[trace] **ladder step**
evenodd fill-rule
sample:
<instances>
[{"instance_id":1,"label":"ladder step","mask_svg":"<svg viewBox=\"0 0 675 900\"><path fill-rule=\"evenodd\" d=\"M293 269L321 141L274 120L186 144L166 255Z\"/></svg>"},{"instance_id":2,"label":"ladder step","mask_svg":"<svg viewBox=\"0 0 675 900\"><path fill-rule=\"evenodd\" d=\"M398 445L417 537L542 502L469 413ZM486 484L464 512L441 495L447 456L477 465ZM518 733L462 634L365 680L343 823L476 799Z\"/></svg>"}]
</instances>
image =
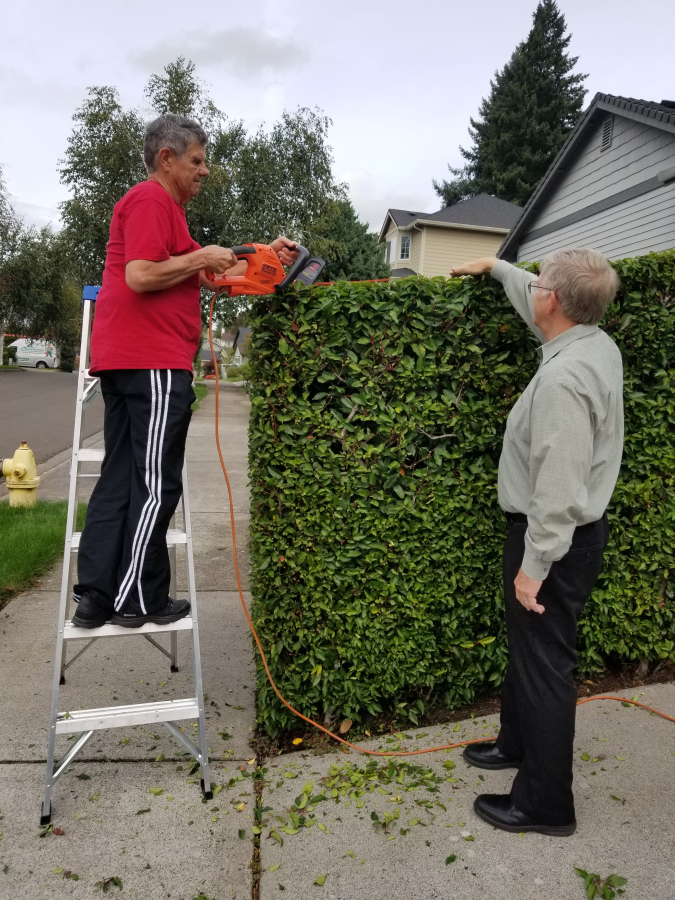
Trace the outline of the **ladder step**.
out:
<instances>
[{"instance_id":1,"label":"ladder step","mask_svg":"<svg viewBox=\"0 0 675 900\"><path fill-rule=\"evenodd\" d=\"M78 640L118 636L125 637L152 634L158 634L182 631L191 631L193 627L193 619L189 616L164 626L153 623L148 623L136 628L129 628L109 623L94 629L84 628L73 625L71 621L67 620L64 625L64 640Z\"/></svg>"},{"instance_id":2,"label":"ladder step","mask_svg":"<svg viewBox=\"0 0 675 900\"><path fill-rule=\"evenodd\" d=\"M173 546L187 543L187 536L184 531L176 529L169 529L167 533L167 546ZM71 544L71 550L76 550L79 548L81 533L75 531L72 535Z\"/></svg>"},{"instance_id":3,"label":"ladder step","mask_svg":"<svg viewBox=\"0 0 675 900\"><path fill-rule=\"evenodd\" d=\"M118 727L126 727L138 725L199 718L199 705L196 697L182 699L104 708L71 711L67 713L59 713L56 724L56 734L62 734Z\"/></svg>"},{"instance_id":4,"label":"ladder step","mask_svg":"<svg viewBox=\"0 0 675 900\"><path fill-rule=\"evenodd\" d=\"M105 450L103 449L81 448L77 453L77 455L79 462L102 462L105 455Z\"/></svg>"}]
</instances>

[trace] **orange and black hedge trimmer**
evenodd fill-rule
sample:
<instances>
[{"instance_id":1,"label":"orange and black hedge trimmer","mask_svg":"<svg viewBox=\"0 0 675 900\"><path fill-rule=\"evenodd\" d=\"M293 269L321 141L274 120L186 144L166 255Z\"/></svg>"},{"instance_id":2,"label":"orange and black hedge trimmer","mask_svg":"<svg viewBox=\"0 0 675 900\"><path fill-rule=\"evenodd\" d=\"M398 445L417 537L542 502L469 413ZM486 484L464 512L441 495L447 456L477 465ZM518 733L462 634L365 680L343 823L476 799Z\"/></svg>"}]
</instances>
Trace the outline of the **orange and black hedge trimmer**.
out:
<instances>
[{"instance_id":1,"label":"orange and black hedge trimmer","mask_svg":"<svg viewBox=\"0 0 675 900\"><path fill-rule=\"evenodd\" d=\"M248 263L245 275L230 275L226 273L215 275L207 270L206 275L220 290L230 296L247 295L261 295L281 292L294 282L299 281L308 286L313 284L325 266L325 261L318 257L311 257L309 251L301 245L295 244L300 255L286 274L277 254L270 246L262 244L247 244L231 248L236 257Z\"/></svg>"}]
</instances>

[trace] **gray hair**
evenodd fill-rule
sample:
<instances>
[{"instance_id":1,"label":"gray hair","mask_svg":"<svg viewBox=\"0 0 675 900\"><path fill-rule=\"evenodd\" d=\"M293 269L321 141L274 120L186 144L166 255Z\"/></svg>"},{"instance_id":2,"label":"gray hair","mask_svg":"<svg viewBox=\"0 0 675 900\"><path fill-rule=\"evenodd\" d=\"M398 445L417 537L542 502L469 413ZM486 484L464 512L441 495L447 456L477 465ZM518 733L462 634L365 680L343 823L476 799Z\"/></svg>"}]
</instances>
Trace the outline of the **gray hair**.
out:
<instances>
[{"instance_id":1,"label":"gray hair","mask_svg":"<svg viewBox=\"0 0 675 900\"><path fill-rule=\"evenodd\" d=\"M605 258L598 251L587 248L568 248L555 251L545 257L540 268L542 286L555 292L565 316L578 324L594 325L599 323L607 308L614 298L619 287L618 275Z\"/></svg>"},{"instance_id":2,"label":"gray hair","mask_svg":"<svg viewBox=\"0 0 675 900\"><path fill-rule=\"evenodd\" d=\"M208 140L206 132L196 121L181 115L166 113L148 124L146 128L143 150L143 157L148 174L152 173L157 169L159 152L163 147L167 147L178 157L182 157L189 146L196 141L203 148Z\"/></svg>"}]
</instances>

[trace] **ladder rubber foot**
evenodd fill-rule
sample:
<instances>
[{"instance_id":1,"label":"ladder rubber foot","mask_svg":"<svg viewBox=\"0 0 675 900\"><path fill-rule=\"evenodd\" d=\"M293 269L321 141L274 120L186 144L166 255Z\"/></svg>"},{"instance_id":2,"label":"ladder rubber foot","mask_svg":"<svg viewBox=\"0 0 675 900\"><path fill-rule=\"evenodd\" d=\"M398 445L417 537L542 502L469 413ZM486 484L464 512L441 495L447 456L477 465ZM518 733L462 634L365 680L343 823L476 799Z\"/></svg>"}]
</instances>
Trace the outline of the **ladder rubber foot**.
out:
<instances>
[{"instance_id":1,"label":"ladder rubber foot","mask_svg":"<svg viewBox=\"0 0 675 900\"><path fill-rule=\"evenodd\" d=\"M213 796L213 791L210 787L208 791L205 788L204 779L200 779L200 784L204 800L212 800L214 795Z\"/></svg>"},{"instance_id":2,"label":"ladder rubber foot","mask_svg":"<svg viewBox=\"0 0 675 900\"><path fill-rule=\"evenodd\" d=\"M44 811L44 806L41 815L40 822L40 826L45 826L51 823L51 806L46 814Z\"/></svg>"},{"instance_id":3,"label":"ladder rubber foot","mask_svg":"<svg viewBox=\"0 0 675 900\"><path fill-rule=\"evenodd\" d=\"M179 667L177 666L171 665L170 670L172 673L179 672Z\"/></svg>"},{"instance_id":4,"label":"ladder rubber foot","mask_svg":"<svg viewBox=\"0 0 675 900\"><path fill-rule=\"evenodd\" d=\"M66 680L64 675L61 675L59 682L60 685L62 685L66 683Z\"/></svg>"}]
</instances>

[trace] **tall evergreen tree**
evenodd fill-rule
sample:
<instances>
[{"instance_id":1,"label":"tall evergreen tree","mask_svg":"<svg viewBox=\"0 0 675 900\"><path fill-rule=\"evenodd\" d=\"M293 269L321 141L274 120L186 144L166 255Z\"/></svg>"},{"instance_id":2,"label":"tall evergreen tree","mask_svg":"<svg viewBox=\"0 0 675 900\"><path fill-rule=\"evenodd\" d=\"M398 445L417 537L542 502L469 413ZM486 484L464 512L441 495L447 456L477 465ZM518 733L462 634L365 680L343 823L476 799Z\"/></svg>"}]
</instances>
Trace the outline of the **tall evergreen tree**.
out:
<instances>
[{"instance_id":1,"label":"tall evergreen tree","mask_svg":"<svg viewBox=\"0 0 675 900\"><path fill-rule=\"evenodd\" d=\"M460 152L468 164L460 169L449 167L453 180L433 181L434 189L447 206L483 191L519 205L525 204L546 172L565 140L580 118L586 90L583 85L586 75L571 73L579 59L568 54L571 34L566 34L565 19L554 0L540 0L533 16L533 26L526 40L517 46L510 60L491 82L490 95L482 100L477 121L472 118L469 130L474 146L468 150L460 147Z\"/></svg>"},{"instance_id":2,"label":"tall evergreen tree","mask_svg":"<svg viewBox=\"0 0 675 900\"><path fill-rule=\"evenodd\" d=\"M390 265L384 260L385 246L379 243L377 234L368 232L368 225L360 221L351 203L347 198L334 204L324 226L321 230L321 235L325 243L324 255L326 260L326 266L321 276L321 280L330 281L345 280L356 281L390 277L391 272Z\"/></svg>"}]
</instances>

